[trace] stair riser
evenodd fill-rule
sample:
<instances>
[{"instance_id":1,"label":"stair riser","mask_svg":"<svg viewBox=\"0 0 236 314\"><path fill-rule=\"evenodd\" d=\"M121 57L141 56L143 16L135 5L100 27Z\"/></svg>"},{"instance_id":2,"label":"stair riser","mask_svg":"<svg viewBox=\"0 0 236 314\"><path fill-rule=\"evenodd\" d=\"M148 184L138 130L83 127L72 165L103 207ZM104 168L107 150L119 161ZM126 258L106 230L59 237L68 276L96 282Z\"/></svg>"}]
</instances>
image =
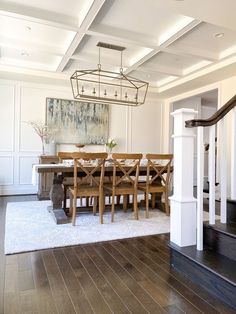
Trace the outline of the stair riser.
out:
<instances>
[{"instance_id":1,"label":"stair riser","mask_svg":"<svg viewBox=\"0 0 236 314\"><path fill-rule=\"evenodd\" d=\"M228 200L227 203L227 222L231 222L236 223L236 201Z\"/></svg>"},{"instance_id":2,"label":"stair riser","mask_svg":"<svg viewBox=\"0 0 236 314\"><path fill-rule=\"evenodd\" d=\"M194 261L184 256L180 253L172 249L171 250L171 266L182 274L183 274L213 294L222 301L228 304L236 310L236 287L232 285L227 281L220 277L216 274L211 272Z\"/></svg>"},{"instance_id":3,"label":"stair riser","mask_svg":"<svg viewBox=\"0 0 236 314\"><path fill-rule=\"evenodd\" d=\"M204 226L204 246L209 248L220 254L233 260L236 261L236 238L223 233L210 227Z\"/></svg>"}]
</instances>

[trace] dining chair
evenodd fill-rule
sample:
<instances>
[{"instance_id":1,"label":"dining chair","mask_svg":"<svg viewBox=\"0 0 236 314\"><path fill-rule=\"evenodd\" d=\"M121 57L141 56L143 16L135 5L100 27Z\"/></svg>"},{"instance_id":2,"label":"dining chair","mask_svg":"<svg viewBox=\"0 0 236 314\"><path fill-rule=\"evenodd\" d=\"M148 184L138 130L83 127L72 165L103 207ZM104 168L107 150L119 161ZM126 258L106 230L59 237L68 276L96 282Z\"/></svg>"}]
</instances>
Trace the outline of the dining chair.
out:
<instances>
[{"instance_id":1,"label":"dining chair","mask_svg":"<svg viewBox=\"0 0 236 314\"><path fill-rule=\"evenodd\" d=\"M103 183L104 181L104 168L105 160L107 157L107 153L92 153L78 152L74 152L72 155L74 162L74 186L69 188L70 194L70 211L72 215L72 225L74 226L76 221L77 199L79 197L94 197L93 209L93 213L96 214L97 201L99 201L99 211L100 223L103 223L104 201ZM80 180L78 180L78 173L80 176Z\"/></svg>"},{"instance_id":2,"label":"dining chair","mask_svg":"<svg viewBox=\"0 0 236 314\"><path fill-rule=\"evenodd\" d=\"M63 185L64 195L63 204L63 208L66 212L66 210L67 192L69 187L72 186L73 186L73 178L65 177L67 178L64 178L62 183ZM58 152L57 155L59 159L59 163L63 163L63 161L68 160L73 160L72 154L74 153L72 152Z\"/></svg>"},{"instance_id":3,"label":"dining chair","mask_svg":"<svg viewBox=\"0 0 236 314\"><path fill-rule=\"evenodd\" d=\"M137 196L138 188L137 190L138 184L138 179L139 173L140 161L142 157L142 154L133 154L114 153L112 156L113 170L112 183L104 184L104 189L108 194L112 196L111 217L111 221L114 222L115 204L115 196L121 196L125 197L129 195L133 195L133 206L135 217L138 220L138 205Z\"/></svg>"},{"instance_id":4,"label":"dining chair","mask_svg":"<svg viewBox=\"0 0 236 314\"><path fill-rule=\"evenodd\" d=\"M173 154L146 154L147 161L147 165L146 182L138 184L138 189L145 193L146 213L146 218L150 217L149 216L149 194L153 196L157 193L164 193L165 201L165 211L168 216L170 212L169 208L168 199L170 188L170 181L172 169ZM152 196L152 201L154 198Z\"/></svg>"}]
</instances>

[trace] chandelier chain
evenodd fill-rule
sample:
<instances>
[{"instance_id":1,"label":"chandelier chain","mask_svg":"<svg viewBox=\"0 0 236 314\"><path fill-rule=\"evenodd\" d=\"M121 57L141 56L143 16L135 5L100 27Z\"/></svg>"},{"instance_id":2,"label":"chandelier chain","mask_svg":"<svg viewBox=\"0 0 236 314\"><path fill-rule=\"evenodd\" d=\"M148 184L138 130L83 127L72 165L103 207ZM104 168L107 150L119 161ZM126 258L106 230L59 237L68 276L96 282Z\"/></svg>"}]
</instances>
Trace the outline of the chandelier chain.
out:
<instances>
[{"instance_id":1,"label":"chandelier chain","mask_svg":"<svg viewBox=\"0 0 236 314\"><path fill-rule=\"evenodd\" d=\"M99 46L99 52L98 65L98 69L101 70L101 49Z\"/></svg>"}]
</instances>

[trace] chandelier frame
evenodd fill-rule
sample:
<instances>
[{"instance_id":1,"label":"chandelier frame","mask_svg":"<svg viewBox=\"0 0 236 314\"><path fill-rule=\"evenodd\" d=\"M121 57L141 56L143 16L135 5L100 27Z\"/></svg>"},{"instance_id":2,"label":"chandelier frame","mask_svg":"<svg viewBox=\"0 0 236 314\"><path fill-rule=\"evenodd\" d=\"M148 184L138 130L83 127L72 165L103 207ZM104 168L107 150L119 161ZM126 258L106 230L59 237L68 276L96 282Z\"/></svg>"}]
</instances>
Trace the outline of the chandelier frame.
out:
<instances>
[{"instance_id":1,"label":"chandelier frame","mask_svg":"<svg viewBox=\"0 0 236 314\"><path fill-rule=\"evenodd\" d=\"M149 83L130 76L123 73L122 62L122 53L125 48L120 46L117 46L105 43L100 42L96 45L99 47L99 61L97 69L77 70L74 72L70 78L70 81L74 98L79 100L86 101L91 101L95 103L104 104L114 104L130 106L138 106L144 104L147 94ZM120 72L117 72L105 70L102 69L100 61L100 47L105 48L116 50L121 52L121 61ZM93 85L93 92L89 94L85 93L84 85L89 83L97 85L97 91ZM110 88L116 88L115 92L112 96L108 96L107 91ZM131 92L134 97L130 98L128 96L128 91Z\"/></svg>"}]
</instances>

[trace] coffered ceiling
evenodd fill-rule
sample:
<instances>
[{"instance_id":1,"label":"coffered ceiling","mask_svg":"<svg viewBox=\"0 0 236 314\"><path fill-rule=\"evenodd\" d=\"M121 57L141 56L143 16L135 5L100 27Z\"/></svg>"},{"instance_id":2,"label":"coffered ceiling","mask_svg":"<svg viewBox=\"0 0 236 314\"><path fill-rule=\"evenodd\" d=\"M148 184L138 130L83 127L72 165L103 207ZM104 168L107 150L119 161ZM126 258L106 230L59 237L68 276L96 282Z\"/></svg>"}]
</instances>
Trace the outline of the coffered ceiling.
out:
<instances>
[{"instance_id":1,"label":"coffered ceiling","mask_svg":"<svg viewBox=\"0 0 236 314\"><path fill-rule=\"evenodd\" d=\"M176 91L192 81L192 86L197 83L204 84L221 79L233 74L236 69L236 22L235 18L236 4L235 0L102 0L0 0L0 77L14 77L14 73L18 73L18 77L28 77L49 78L58 82L69 82L70 75L77 69L92 69L97 67L98 59L98 50L96 46L99 41L126 47L123 54L123 66L125 73L149 82L151 91L163 95L168 95L168 91ZM101 49L101 65L105 69L118 71L120 65L120 56L119 52L106 49Z\"/></svg>"}]
</instances>

